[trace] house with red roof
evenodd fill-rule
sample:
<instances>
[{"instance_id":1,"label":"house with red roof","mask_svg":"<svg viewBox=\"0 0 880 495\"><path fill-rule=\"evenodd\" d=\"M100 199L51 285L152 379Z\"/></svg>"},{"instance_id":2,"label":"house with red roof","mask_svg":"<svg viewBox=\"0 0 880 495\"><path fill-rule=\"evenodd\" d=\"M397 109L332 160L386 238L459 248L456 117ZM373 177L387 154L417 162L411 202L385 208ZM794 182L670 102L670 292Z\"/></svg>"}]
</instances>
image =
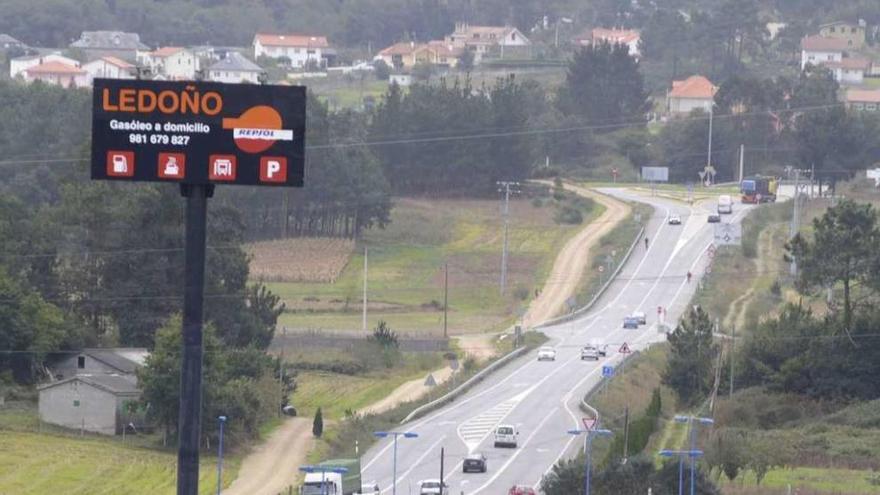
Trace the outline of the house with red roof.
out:
<instances>
[{"instance_id":1,"label":"house with red roof","mask_svg":"<svg viewBox=\"0 0 880 495\"><path fill-rule=\"evenodd\" d=\"M410 69L416 64L414 54L417 49L423 46L414 42L399 42L382 49L374 58L375 61L381 60L390 67L397 70L403 70Z\"/></svg>"},{"instance_id":2,"label":"house with red roof","mask_svg":"<svg viewBox=\"0 0 880 495\"><path fill-rule=\"evenodd\" d=\"M82 69L88 72L90 84L92 80L96 78L119 79L134 79L135 66L127 61L111 56L104 56L82 65Z\"/></svg>"},{"instance_id":3,"label":"house with red roof","mask_svg":"<svg viewBox=\"0 0 880 495\"><path fill-rule=\"evenodd\" d=\"M848 84L859 85L863 83L865 75L870 73L872 65L872 61L868 59L853 57L844 57L840 61L824 63L824 66L831 70L835 80L842 84Z\"/></svg>"},{"instance_id":4,"label":"house with red roof","mask_svg":"<svg viewBox=\"0 0 880 495\"><path fill-rule=\"evenodd\" d=\"M150 72L156 76L160 76L167 80L195 80L196 74L200 69L200 59L193 51L182 47L176 47L170 46L160 48L156 50L147 52L140 52L138 55L138 62L143 65L150 68Z\"/></svg>"},{"instance_id":5,"label":"house with red roof","mask_svg":"<svg viewBox=\"0 0 880 495\"><path fill-rule=\"evenodd\" d=\"M847 89L845 96L845 102L848 108L859 111L865 111L876 112L880 111L880 89L867 90L861 89Z\"/></svg>"},{"instance_id":6,"label":"house with red roof","mask_svg":"<svg viewBox=\"0 0 880 495\"><path fill-rule=\"evenodd\" d=\"M464 53L465 48L457 47L440 40L433 40L426 43L404 42L396 43L382 50L375 56L373 60L381 60L389 66L397 70L408 70L417 64L424 64L450 68L457 66L460 56Z\"/></svg>"},{"instance_id":7,"label":"house with red roof","mask_svg":"<svg viewBox=\"0 0 880 495\"><path fill-rule=\"evenodd\" d=\"M56 61L48 61L41 64L24 69L24 79L28 82L40 81L65 87L88 87L90 83L89 73L83 69L79 67Z\"/></svg>"},{"instance_id":8,"label":"house with red roof","mask_svg":"<svg viewBox=\"0 0 880 495\"><path fill-rule=\"evenodd\" d=\"M574 44L584 46L588 46L594 43L600 43L621 44L627 46L630 55L638 58L640 55L640 45L641 39L639 30L622 29L610 28L612 29L598 27L593 29L578 36L573 39Z\"/></svg>"},{"instance_id":9,"label":"house with red roof","mask_svg":"<svg viewBox=\"0 0 880 495\"><path fill-rule=\"evenodd\" d=\"M688 114L695 109L701 109L706 112L710 112L714 101L714 97L718 89L712 82L705 77L700 75L693 75L684 80L677 81L673 81L671 90L667 94L667 110L672 114Z\"/></svg>"},{"instance_id":10,"label":"house with red roof","mask_svg":"<svg viewBox=\"0 0 880 495\"><path fill-rule=\"evenodd\" d=\"M301 34L269 34L257 33L253 41L254 58L258 59L263 56L276 59L284 57L288 59L292 67L304 67L313 62L321 66L327 66L327 59L334 54L326 37Z\"/></svg>"},{"instance_id":11,"label":"house with red roof","mask_svg":"<svg viewBox=\"0 0 880 495\"><path fill-rule=\"evenodd\" d=\"M840 62L847 50L850 48L847 40L840 38L832 38L816 35L804 37L801 41L801 67L802 71L808 63L817 66L832 62Z\"/></svg>"},{"instance_id":12,"label":"house with red roof","mask_svg":"<svg viewBox=\"0 0 880 495\"><path fill-rule=\"evenodd\" d=\"M463 22L457 22L453 33L446 36L443 42L456 48L467 49L473 53L475 62L480 62L483 57L489 53L496 54L503 58L505 50L517 52L523 47L529 47L532 42L515 27L511 26L487 26L473 25Z\"/></svg>"}]
</instances>

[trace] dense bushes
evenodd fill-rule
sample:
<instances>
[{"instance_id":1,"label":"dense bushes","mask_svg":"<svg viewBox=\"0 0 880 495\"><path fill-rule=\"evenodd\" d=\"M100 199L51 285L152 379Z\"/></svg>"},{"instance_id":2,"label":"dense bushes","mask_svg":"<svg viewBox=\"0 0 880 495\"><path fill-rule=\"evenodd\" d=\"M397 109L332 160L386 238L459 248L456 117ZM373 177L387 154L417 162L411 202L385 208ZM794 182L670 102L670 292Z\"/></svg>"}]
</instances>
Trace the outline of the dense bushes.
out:
<instances>
[{"instance_id":1,"label":"dense bushes","mask_svg":"<svg viewBox=\"0 0 880 495\"><path fill-rule=\"evenodd\" d=\"M645 411L643 415L632 421L629 425L626 448L627 456L636 456L644 450L648 443L652 434L656 431L662 408L660 389L656 387L653 392L651 401ZM612 441L605 461L605 465L611 465L619 461L624 456L624 435L616 435Z\"/></svg>"}]
</instances>

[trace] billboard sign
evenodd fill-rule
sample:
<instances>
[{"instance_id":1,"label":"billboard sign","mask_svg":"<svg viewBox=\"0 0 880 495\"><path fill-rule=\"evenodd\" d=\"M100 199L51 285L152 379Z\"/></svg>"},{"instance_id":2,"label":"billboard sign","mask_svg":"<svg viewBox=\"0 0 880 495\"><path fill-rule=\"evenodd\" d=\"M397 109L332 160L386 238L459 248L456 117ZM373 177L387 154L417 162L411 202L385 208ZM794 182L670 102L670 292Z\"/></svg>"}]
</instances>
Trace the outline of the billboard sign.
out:
<instances>
[{"instance_id":1,"label":"billboard sign","mask_svg":"<svg viewBox=\"0 0 880 495\"><path fill-rule=\"evenodd\" d=\"M222 184L303 187L306 91L305 87L166 81L94 79L91 174L93 180L174 182L189 184Z\"/></svg>"},{"instance_id":2,"label":"billboard sign","mask_svg":"<svg viewBox=\"0 0 880 495\"><path fill-rule=\"evenodd\" d=\"M643 180L653 182L668 182L668 167L642 167L642 171L641 175Z\"/></svg>"}]
</instances>

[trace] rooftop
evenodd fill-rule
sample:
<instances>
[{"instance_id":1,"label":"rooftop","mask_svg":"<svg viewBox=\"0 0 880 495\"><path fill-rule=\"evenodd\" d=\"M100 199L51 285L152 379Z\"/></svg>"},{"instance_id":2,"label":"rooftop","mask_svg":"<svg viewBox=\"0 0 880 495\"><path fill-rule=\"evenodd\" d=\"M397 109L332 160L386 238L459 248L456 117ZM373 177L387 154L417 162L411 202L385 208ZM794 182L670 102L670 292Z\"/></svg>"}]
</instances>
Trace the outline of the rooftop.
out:
<instances>
[{"instance_id":1,"label":"rooftop","mask_svg":"<svg viewBox=\"0 0 880 495\"><path fill-rule=\"evenodd\" d=\"M184 50L184 47L163 47L149 53L150 56L155 57L162 57L162 58L170 56Z\"/></svg>"},{"instance_id":2,"label":"rooftop","mask_svg":"<svg viewBox=\"0 0 880 495\"><path fill-rule=\"evenodd\" d=\"M135 67L134 65L128 62L113 56L104 56L90 63L93 63L98 61L102 61L118 67L124 69L129 69Z\"/></svg>"},{"instance_id":3,"label":"rooftop","mask_svg":"<svg viewBox=\"0 0 880 495\"><path fill-rule=\"evenodd\" d=\"M849 89L846 93L846 101L849 102L876 103L880 103L880 89L869 90L857 89Z\"/></svg>"},{"instance_id":4,"label":"rooftop","mask_svg":"<svg viewBox=\"0 0 880 495\"><path fill-rule=\"evenodd\" d=\"M146 50L150 47L140 42L139 34L117 31L84 31L79 39L70 44L70 48L95 49L134 50Z\"/></svg>"},{"instance_id":5,"label":"rooftop","mask_svg":"<svg viewBox=\"0 0 880 495\"><path fill-rule=\"evenodd\" d=\"M591 39L595 41L595 40L626 44L639 39L641 33L637 30L629 30L601 28L594 28L591 32Z\"/></svg>"},{"instance_id":6,"label":"rooftop","mask_svg":"<svg viewBox=\"0 0 880 495\"><path fill-rule=\"evenodd\" d=\"M678 98L709 99L713 99L718 88L711 83L705 76L695 75L681 81L673 81L672 88L668 95L669 97Z\"/></svg>"},{"instance_id":7,"label":"rooftop","mask_svg":"<svg viewBox=\"0 0 880 495\"><path fill-rule=\"evenodd\" d=\"M422 46L421 44L417 44L413 42L398 42L380 51L378 55L407 55L413 52L418 48Z\"/></svg>"},{"instance_id":8,"label":"rooftop","mask_svg":"<svg viewBox=\"0 0 880 495\"><path fill-rule=\"evenodd\" d=\"M829 38L816 35L804 37L801 41L801 46L803 50L810 51L844 51L849 48L848 41L842 38Z\"/></svg>"},{"instance_id":9,"label":"rooftop","mask_svg":"<svg viewBox=\"0 0 880 495\"><path fill-rule=\"evenodd\" d=\"M149 353L145 348L92 348L86 349L81 352L118 370L123 373L134 373L136 369L144 365L145 360Z\"/></svg>"},{"instance_id":10,"label":"rooftop","mask_svg":"<svg viewBox=\"0 0 880 495\"><path fill-rule=\"evenodd\" d=\"M325 48L329 46L328 39L324 36L315 36L299 34L279 34L281 35L257 33L255 37L255 42L259 41L262 45L267 46L302 47Z\"/></svg>"},{"instance_id":11,"label":"rooftop","mask_svg":"<svg viewBox=\"0 0 880 495\"><path fill-rule=\"evenodd\" d=\"M26 72L30 74L69 74L73 75L84 74L87 72L75 66L55 61L49 61L26 69Z\"/></svg>"},{"instance_id":12,"label":"rooftop","mask_svg":"<svg viewBox=\"0 0 880 495\"><path fill-rule=\"evenodd\" d=\"M121 395L136 395L140 393L134 376L99 374L82 374L73 376L67 379L40 385L37 390L44 390L75 381L82 382L114 394Z\"/></svg>"},{"instance_id":13,"label":"rooftop","mask_svg":"<svg viewBox=\"0 0 880 495\"><path fill-rule=\"evenodd\" d=\"M227 57L217 62L210 67L208 71L226 71L249 72L263 72L263 68L246 58L238 52L230 52Z\"/></svg>"}]
</instances>

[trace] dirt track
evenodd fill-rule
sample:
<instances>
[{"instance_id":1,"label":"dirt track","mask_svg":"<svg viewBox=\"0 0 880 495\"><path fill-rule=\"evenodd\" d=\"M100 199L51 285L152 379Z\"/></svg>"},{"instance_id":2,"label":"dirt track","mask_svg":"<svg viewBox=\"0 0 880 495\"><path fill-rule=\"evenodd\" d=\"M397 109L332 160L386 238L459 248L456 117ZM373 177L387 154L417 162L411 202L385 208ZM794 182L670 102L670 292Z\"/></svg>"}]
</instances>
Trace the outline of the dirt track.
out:
<instances>
[{"instance_id":1,"label":"dirt track","mask_svg":"<svg viewBox=\"0 0 880 495\"><path fill-rule=\"evenodd\" d=\"M226 495L276 495L282 492L298 478L298 466L305 464L306 457L314 442L311 431L311 419L298 417L286 419L272 434L266 442L255 448L253 452L244 459L237 478L228 489L222 491Z\"/></svg>"},{"instance_id":2,"label":"dirt track","mask_svg":"<svg viewBox=\"0 0 880 495\"><path fill-rule=\"evenodd\" d=\"M630 208L627 204L586 188L566 184L565 188L582 196L590 198L603 205L606 209L600 216L567 242L557 257L543 289L538 298L532 302L524 318L524 326L527 328L552 318L560 313L566 300L574 294L587 266L590 249L606 234L629 215Z\"/></svg>"}]
</instances>

